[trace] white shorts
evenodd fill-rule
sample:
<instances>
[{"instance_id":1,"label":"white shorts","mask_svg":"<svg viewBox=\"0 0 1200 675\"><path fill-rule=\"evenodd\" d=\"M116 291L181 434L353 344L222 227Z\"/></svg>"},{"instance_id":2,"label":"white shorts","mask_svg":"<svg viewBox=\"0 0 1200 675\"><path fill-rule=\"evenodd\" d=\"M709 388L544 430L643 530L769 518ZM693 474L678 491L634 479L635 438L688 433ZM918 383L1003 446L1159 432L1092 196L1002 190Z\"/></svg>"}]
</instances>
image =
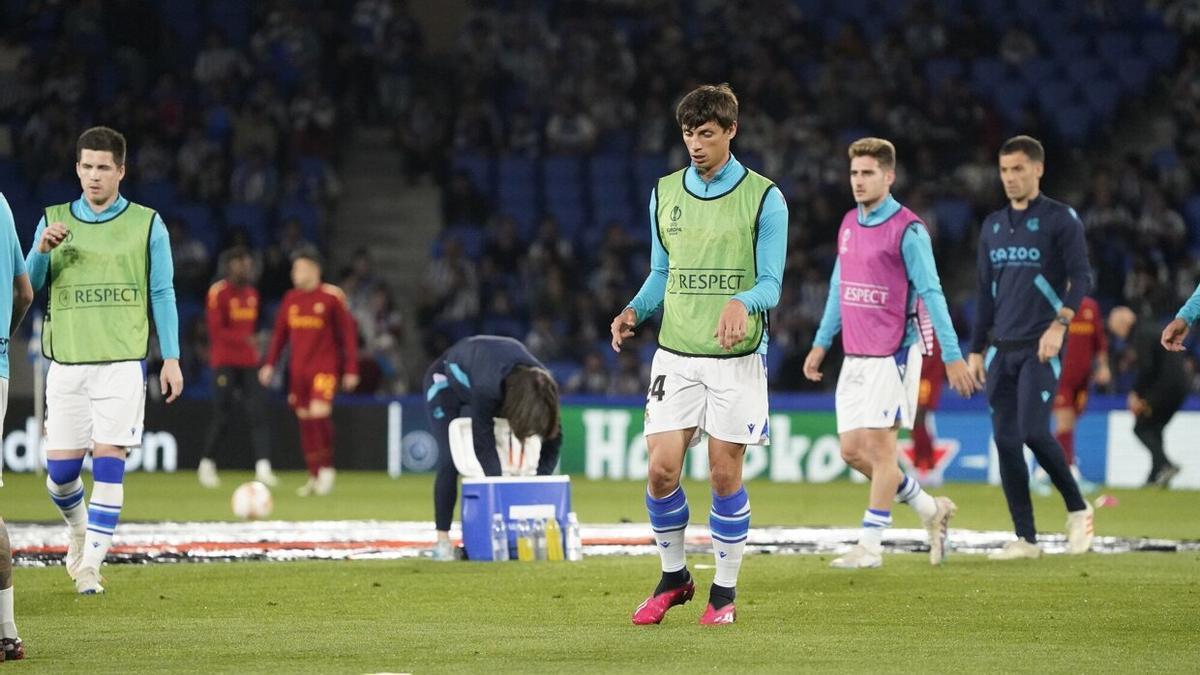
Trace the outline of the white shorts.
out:
<instances>
[{"instance_id":1,"label":"white shorts","mask_svg":"<svg viewBox=\"0 0 1200 675\"><path fill-rule=\"evenodd\" d=\"M841 369L835 395L838 434L860 428L881 429L892 428L898 420L904 429L912 429L918 401L922 357L920 345L915 344L895 356L871 357L846 356Z\"/></svg>"},{"instance_id":2,"label":"white shorts","mask_svg":"<svg viewBox=\"0 0 1200 675\"><path fill-rule=\"evenodd\" d=\"M764 357L760 353L732 358L710 358L681 356L659 348L653 359L645 416L644 435L695 427L720 440L745 445L769 445L767 376ZM700 436L698 432L691 440L691 445L698 443Z\"/></svg>"},{"instance_id":3,"label":"white shorts","mask_svg":"<svg viewBox=\"0 0 1200 675\"><path fill-rule=\"evenodd\" d=\"M129 361L94 365L70 365L51 363L47 377L46 398L46 450L68 450L89 449L96 443L128 448L140 445L143 429L146 387L141 361Z\"/></svg>"}]
</instances>

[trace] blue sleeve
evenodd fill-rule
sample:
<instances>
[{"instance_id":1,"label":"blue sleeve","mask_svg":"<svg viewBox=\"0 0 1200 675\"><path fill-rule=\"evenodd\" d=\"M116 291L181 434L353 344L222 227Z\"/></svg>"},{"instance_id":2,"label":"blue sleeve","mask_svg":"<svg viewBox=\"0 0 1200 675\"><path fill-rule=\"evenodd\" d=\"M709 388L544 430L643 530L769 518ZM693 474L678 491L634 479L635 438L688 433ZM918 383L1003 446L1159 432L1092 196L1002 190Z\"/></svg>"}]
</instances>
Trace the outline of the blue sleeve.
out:
<instances>
[{"instance_id":1,"label":"blue sleeve","mask_svg":"<svg viewBox=\"0 0 1200 675\"><path fill-rule=\"evenodd\" d=\"M1077 313L1082 299L1091 291L1091 271L1085 237L1082 224L1072 208L1059 217L1059 248L1062 252L1069 283L1062 304Z\"/></svg>"},{"instance_id":2,"label":"blue sleeve","mask_svg":"<svg viewBox=\"0 0 1200 675\"><path fill-rule=\"evenodd\" d=\"M35 293L39 291L45 286L49 267L50 258L49 254L44 254L38 251L38 243L46 226L44 215L39 221L33 238L33 242L25 262L27 271L29 275L31 284Z\"/></svg>"},{"instance_id":3,"label":"blue sleeve","mask_svg":"<svg viewBox=\"0 0 1200 675\"><path fill-rule=\"evenodd\" d=\"M1200 285L1198 285L1194 292L1176 314L1176 318L1182 319L1190 325L1193 324L1200 315Z\"/></svg>"},{"instance_id":4,"label":"blue sleeve","mask_svg":"<svg viewBox=\"0 0 1200 675\"><path fill-rule=\"evenodd\" d=\"M150 293L151 307L159 342L160 350L164 359L178 359L180 355L178 320L178 314L173 283L173 264L168 233L164 223L159 215L155 214L150 236Z\"/></svg>"},{"instance_id":5,"label":"blue sleeve","mask_svg":"<svg viewBox=\"0 0 1200 675\"><path fill-rule=\"evenodd\" d=\"M657 203L656 192L652 190L649 205L649 216L651 232L651 249L650 272L637 294L627 306L634 308L639 324L659 309L663 301L667 284L669 263L668 254L662 244L657 229Z\"/></svg>"},{"instance_id":6,"label":"blue sleeve","mask_svg":"<svg viewBox=\"0 0 1200 675\"><path fill-rule=\"evenodd\" d=\"M835 263L829 285L829 292L823 315L814 340L814 345L827 349L832 345L833 338L841 329L840 302L840 258Z\"/></svg>"},{"instance_id":7,"label":"blue sleeve","mask_svg":"<svg viewBox=\"0 0 1200 675\"><path fill-rule=\"evenodd\" d=\"M0 231L9 238L12 270L12 275L14 279L26 273L26 267L23 253L16 233L15 220L9 204L4 196L0 193Z\"/></svg>"},{"instance_id":8,"label":"blue sleeve","mask_svg":"<svg viewBox=\"0 0 1200 675\"><path fill-rule=\"evenodd\" d=\"M975 354L982 354L994 322L994 300L992 272L985 230L981 230L977 254L977 279L976 310L969 352Z\"/></svg>"},{"instance_id":9,"label":"blue sleeve","mask_svg":"<svg viewBox=\"0 0 1200 675\"><path fill-rule=\"evenodd\" d=\"M935 332L942 347L942 358L945 363L961 360L962 355L935 264L930 236L924 226L914 223L907 228L902 238L901 250L907 273L908 279L929 311Z\"/></svg>"},{"instance_id":10,"label":"blue sleeve","mask_svg":"<svg viewBox=\"0 0 1200 675\"><path fill-rule=\"evenodd\" d=\"M765 195L758 223L758 237L755 251L757 271L755 285L750 289L732 297L744 304L750 314L764 312L773 308L778 304L781 292L781 282L787 254L788 224L788 212L787 205L780 190L773 185Z\"/></svg>"}]
</instances>

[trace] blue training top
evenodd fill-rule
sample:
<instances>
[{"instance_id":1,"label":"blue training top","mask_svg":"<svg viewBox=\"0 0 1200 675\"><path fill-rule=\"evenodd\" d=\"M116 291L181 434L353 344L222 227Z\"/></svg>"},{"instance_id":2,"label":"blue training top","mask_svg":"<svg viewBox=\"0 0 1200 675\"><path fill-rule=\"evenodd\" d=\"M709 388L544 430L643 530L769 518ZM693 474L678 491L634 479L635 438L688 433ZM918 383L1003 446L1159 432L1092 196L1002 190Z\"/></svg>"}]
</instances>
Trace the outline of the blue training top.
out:
<instances>
[{"instance_id":1,"label":"blue training top","mask_svg":"<svg viewBox=\"0 0 1200 675\"><path fill-rule=\"evenodd\" d=\"M935 264L930 236L922 223L909 224L902 237L901 251L911 289L915 294L910 293L907 304L909 314L914 313L917 296L923 301L929 312L936 335L942 347L942 360L947 363L963 359ZM827 349L831 346L833 337L841 329L840 301L840 260L835 263L830 282L829 293L822 318L813 345ZM858 209L858 224L868 227L878 226L890 219L902 206L890 193L879 206L865 214L861 204ZM908 321L900 349L906 349L918 340L916 322Z\"/></svg>"},{"instance_id":2,"label":"blue training top","mask_svg":"<svg viewBox=\"0 0 1200 675\"><path fill-rule=\"evenodd\" d=\"M990 214L984 219L978 246L977 275L977 310L970 348L970 353L982 353L989 339L1015 342L1037 341L1063 306L1077 312L1080 302L1091 288L1091 272L1082 224L1074 209L1063 203L1039 194L1023 211L1006 207Z\"/></svg>"},{"instance_id":3,"label":"blue training top","mask_svg":"<svg viewBox=\"0 0 1200 675\"><path fill-rule=\"evenodd\" d=\"M779 304L781 284L786 258L788 215L787 205L780 190L773 186L767 192L758 221L758 239L755 251L757 271L755 286L731 297L742 303L750 314L765 312ZM636 295L626 308L634 308L639 323L658 310L664 299L668 280L669 258L658 234L656 188L651 193L649 204L649 215L652 245L649 275ZM710 181L705 181L693 164L685 173L685 187L694 194L707 198L717 197L727 193L739 184L747 170L731 153L729 159ZM766 354L769 337L764 327L764 336L756 353Z\"/></svg>"},{"instance_id":4,"label":"blue training top","mask_svg":"<svg viewBox=\"0 0 1200 675\"><path fill-rule=\"evenodd\" d=\"M155 213L150 232L150 301L155 325L163 358L179 359L180 352L176 298L173 286L173 265L169 237L166 227L159 214ZM50 255L39 252L37 246L46 225L44 214L37 226L26 262L32 285L35 293L44 287L49 269ZM71 214L80 221L91 223L104 223L118 216L128 206L128 200L119 194L114 203L104 211L98 214L91 209L83 196L71 203Z\"/></svg>"},{"instance_id":5,"label":"blue training top","mask_svg":"<svg viewBox=\"0 0 1200 675\"><path fill-rule=\"evenodd\" d=\"M5 283L0 283L0 326L3 326L3 335L0 335L0 343L3 347L0 351L0 377L7 379L9 375L9 338L8 331L12 322L13 300L13 287L11 280L26 274L26 266L16 231L14 217L9 204L3 194L0 194L0 279L10 279Z\"/></svg>"}]
</instances>

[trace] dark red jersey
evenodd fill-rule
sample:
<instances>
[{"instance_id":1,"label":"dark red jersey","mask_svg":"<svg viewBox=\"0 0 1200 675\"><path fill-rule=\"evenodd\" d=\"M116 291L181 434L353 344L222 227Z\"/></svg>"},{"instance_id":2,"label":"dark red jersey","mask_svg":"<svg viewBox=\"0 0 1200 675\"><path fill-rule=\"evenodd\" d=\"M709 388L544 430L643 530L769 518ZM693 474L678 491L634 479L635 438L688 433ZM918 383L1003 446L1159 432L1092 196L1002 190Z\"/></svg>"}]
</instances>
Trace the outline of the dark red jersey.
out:
<instances>
[{"instance_id":1,"label":"dark red jersey","mask_svg":"<svg viewBox=\"0 0 1200 675\"><path fill-rule=\"evenodd\" d=\"M279 308L266 360L267 365L275 365L284 346L291 346L290 371L294 374L329 373L341 374L357 374L357 325L348 308L344 293L337 287L330 284L324 284L309 292L293 289L286 293Z\"/></svg>"},{"instance_id":2,"label":"dark red jersey","mask_svg":"<svg viewBox=\"0 0 1200 675\"><path fill-rule=\"evenodd\" d=\"M259 295L255 287L235 285L223 280L217 282L209 289L206 306L206 315L210 344L210 367L256 367L259 361L259 354L255 341L255 335L259 313Z\"/></svg>"},{"instance_id":3,"label":"dark red jersey","mask_svg":"<svg viewBox=\"0 0 1200 675\"><path fill-rule=\"evenodd\" d=\"M1089 378L1096 354L1107 351L1107 341L1103 319L1098 305L1094 299L1085 296L1069 327L1062 368L1062 381L1085 380Z\"/></svg>"}]
</instances>

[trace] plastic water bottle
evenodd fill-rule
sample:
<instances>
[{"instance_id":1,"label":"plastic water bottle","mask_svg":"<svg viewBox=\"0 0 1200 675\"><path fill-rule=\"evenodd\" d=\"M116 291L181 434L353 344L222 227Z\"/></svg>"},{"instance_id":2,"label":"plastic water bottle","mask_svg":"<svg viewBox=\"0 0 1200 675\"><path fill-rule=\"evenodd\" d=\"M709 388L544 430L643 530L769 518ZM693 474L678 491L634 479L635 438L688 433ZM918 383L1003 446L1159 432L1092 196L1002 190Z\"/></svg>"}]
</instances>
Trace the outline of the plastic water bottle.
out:
<instances>
[{"instance_id":1,"label":"plastic water bottle","mask_svg":"<svg viewBox=\"0 0 1200 675\"><path fill-rule=\"evenodd\" d=\"M517 521L517 539L518 561L532 561L535 559L532 529L528 521L524 520Z\"/></svg>"},{"instance_id":2,"label":"plastic water bottle","mask_svg":"<svg viewBox=\"0 0 1200 675\"><path fill-rule=\"evenodd\" d=\"M560 561L564 560L564 553L563 534L556 517L551 517L546 520L545 530L547 545L547 560L552 561Z\"/></svg>"},{"instance_id":3,"label":"plastic water bottle","mask_svg":"<svg viewBox=\"0 0 1200 675\"><path fill-rule=\"evenodd\" d=\"M536 559L543 561L547 559L547 546L546 527L544 519L534 519L533 524L533 529L534 547Z\"/></svg>"},{"instance_id":4,"label":"plastic water bottle","mask_svg":"<svg viewBox=\"0 0 1200 675\"><path fill-rule=\"evenodd\" d=\"M503 515L499 513L495 513L492 520L491 533L492 561L508 561L510 558L508 540L508 532Z\"/></svg>"},{"instance_id":5,"label":"plastic water bottle","mask_svg":"<svg viewBox=\"0 0 1200 675\"><path fill-rule=\"evenodd\" d=\"M581 561L583 557L581 533L577 516L575 512L570 512L567 518L567 522L565 534L565 556L567 561Z\"/></svg>"}]
</instances>

